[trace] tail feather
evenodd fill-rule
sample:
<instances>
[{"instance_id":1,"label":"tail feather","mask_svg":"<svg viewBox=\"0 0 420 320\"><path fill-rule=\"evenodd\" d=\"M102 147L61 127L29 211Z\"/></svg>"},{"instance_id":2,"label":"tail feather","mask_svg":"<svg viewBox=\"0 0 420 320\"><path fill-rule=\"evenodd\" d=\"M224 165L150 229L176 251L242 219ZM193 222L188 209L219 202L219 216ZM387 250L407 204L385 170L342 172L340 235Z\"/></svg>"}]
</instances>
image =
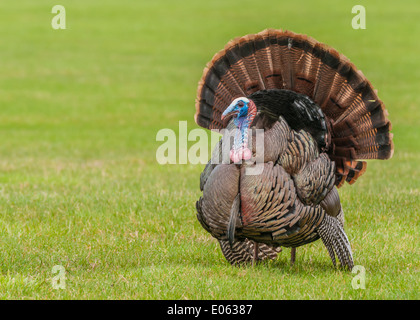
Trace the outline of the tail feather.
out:
<instances>
[{"instance_id":1,"label":"tail feather","mask_svg":"<svg viewBox=\"0 0 420 320\"><path fill-rule=\"evenodd\" d=\"M295 69L295 65L293 62L293 49L292 51L293 43L293 38L289 32L284 32L283 34L278 36L277 40L280 56L280 67L282 71L283 79L284 83L283 84L283 89L292 90L294 87Z\"/></svg>"},{"instance_id":2,"label":"tail feather","mask_svg":"<svg viewBox=\"0 0 420 320\"><path fill-rule=\"evenodd\" d=\"M272 67L274 78L276 83L276 87L274 88L279 88L283 87L283 83L284 83L282 74L281 63L281 57L280 48L277 42L277 37L276 33L272 30L269 30L265 36L263 34L263 37L267 37L267 41L264 42L267 44L270 51L272 59Z\"/></svg>"},{"instance_id":3,"label":"tail feather","mask_svg":"<svg viewBox=\"0 0 420 320\"><path fill-rule=\"evenodd\" d=\"M260 72L261 81L263 89L272 89L278 86L272 81L273 69L271 53L269 47L267 47L265 42L263 38L259 33L255 37L255 41L253 42L254 46L255 54L255 60L257 65Z\"/></svg>"},{"instance_id":4,"label":"tail feather","mask_svg":"<svg viewBox=\"0 0 420 320\"><path fill-rule=\"evenodd\" d=\"M365 171L356 168L363 159L387 159L393 156L393 147L392 136L389 132L391 128L386 109L370 82L346 57L335 50L307 36L286 31L268 29L253 35L249 35L229 41L223 50L215 54L205 69L198 87L195 120L200 126L211 129L225 128L227 123L221 120L221 114L234 99L241 96L248 96L257 91L269 89L286 89L305 94L319 106L329 122L330 146L328 154L337 164L336 185L341 186L345 181L352 183ZM367 168L364 161L362 167Z\"/></svg>"}]
</instances>

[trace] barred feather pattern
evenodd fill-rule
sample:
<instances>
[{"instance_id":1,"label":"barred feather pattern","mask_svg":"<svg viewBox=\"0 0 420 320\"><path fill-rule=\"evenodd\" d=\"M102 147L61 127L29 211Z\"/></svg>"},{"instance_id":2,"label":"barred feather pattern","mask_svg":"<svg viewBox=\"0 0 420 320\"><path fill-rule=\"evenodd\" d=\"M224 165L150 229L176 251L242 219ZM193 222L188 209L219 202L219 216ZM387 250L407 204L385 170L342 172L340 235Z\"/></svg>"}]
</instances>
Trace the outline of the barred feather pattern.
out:
<instances>
[{"instance_id":1,"label":"barred feather pattern","mask_svg":"<svg viewBox=\"0 0 420 320\"><path fill-rule=\"evenodd\" d=\"M304 131L296 132L292 130L288 138L289 142L287 146L287 150L277 160L288 173L292 175L296 174L302 170L305 165L309 162L313 161L319 157L318 149L310 134Z\"/></svg>"},{"instance_id":2,"label":"barred feather pattern","mask_svg":"<svg viewBox=\"0 0 420 320\"><path fill-rule=\"evenodd\" d=\"M264 163L264 171L259 175L245 175L244 171L246 167L241 168L240 184L241 196L241 212L242 226L237 232L237 236L276 246L297 247L317 240L319 236L315 230L317 226L321 223L325 215L325 211L320 206L304 205L299 199L293 179L280 165L274 165L272 162Z\"/></svg>"},{"instance_id":3,"label":"barred feather pattern","mask_svg":"<svg viewBox=\"0 0 420 320\"><path fill-rule=\"evenodd\" d=\"M223 254L227 261L233 265L241 265L253 262L254 254L255 242L247 239L242 240L244 241L235 241L233 245L231 246L228 241L219 240L219 243ZM272 247L262 243L258 243L257 259L261 261L266 260L275 260L281 251L281 247Z\"/></svg>"},{"instance_id":4,"label":"barred feather pattern","mask_svg":"<svg viewBox=\"0 0 420 320\"><path fill-rule=\"evenodd\" d=\"M319 227L316 229L320 236L329 253L334 266L336 265L336 260L335 256L337 256L340 263L342 267L351 269L354 267L352 253L349 241L345 233L341 222L336 218L326 215Z\"/></svg>"},{"instance_id":5,"label":"barred feather pattern","mask_svg":"<svg viewBox=\"0 0 420 320\"><path fill-rule=\"evenodd\" d=\"M319 154L315 141L304 131L297 132L291 129L282 118L272 128L264 132L264 141L283 141L281 145L268 143L264 152L264 159L278 158L274 161L268 161L263 164L263 172L257 175L246 175L246 170L256 165L244 163L240 165L229 163L212 164L208 163L201 176L203 195L197 202L197 217L203 228L219 241L224 256L231 264L242 264L252 261L254 243L258 243L258 259L275 259L281 246L294 248L319 240L323 231L327 250L336 250L336 254L343 262L350 259L345 250L334 248L337 244L328 238L335 235L339 239L344 230L338 229L336 225L323 221L332 217L344 228L343 215L336 187L334 187L334 164L325 153ZM213 154L213 159L221 157L220 146L226 137L222 137L221 141Z\"/></svg>"},{"instance_id":6,"label":"barred feather pattern","mask_svg":"<svg viewBox=\"0 0 420 320\"><path fill-rule=\"evenodd\" d=\"M261 90L274 89L288 89L305 95L320 107L328 122L328 138L330 142L327 153L331 160L335 162L335 186L340 187L346 182L353 184L366 170L366 159L387 159L393 156L393 146L390 121L385 107L368 79L346 57L335 50L307 36L287 31L267 29L257 34L248 35L230 41L223 50L217 53L205 68L197 90L195 121L202 127L211 129L215 128L220 129L226 127L226 122L221 121L221 114L234 99L241 96L248 96Z\"/></svg>"},{"instance_id":7,"label":"barred feather pattern","mask_svg":"<svg viewBox=\"0 0 420 320\"><path fill-rule=\"evenodd\" d=\"M335 178L334 180L335 165L324 152L318 158L306 164L306 166L297 174L293 176L299 197L304 204L313 204L317 205L321 202L334 186Z\"/></svg>"}]
</instances>

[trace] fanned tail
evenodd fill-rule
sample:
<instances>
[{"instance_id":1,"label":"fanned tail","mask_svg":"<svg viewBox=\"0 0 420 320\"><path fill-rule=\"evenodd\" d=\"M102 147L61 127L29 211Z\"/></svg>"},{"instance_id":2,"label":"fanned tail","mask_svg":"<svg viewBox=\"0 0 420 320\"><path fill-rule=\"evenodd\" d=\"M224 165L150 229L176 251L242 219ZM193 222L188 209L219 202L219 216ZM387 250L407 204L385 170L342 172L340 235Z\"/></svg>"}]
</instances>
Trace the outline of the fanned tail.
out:
<instances>
[{"instance_id":1,"label":"fanned tail","mask_svg":"<svg viewBox=\"0 0 420 320\"><path fill-rule=\"evenodd\" d=\"M268 29L257 34L249 35L230 41L207 65L198 86L195 120L200 126L210 129L223 129L228 124L221 120L222 113L235 98L242 96L248 96L257 91L268 89L287 89L306 95L320 107L328 120L330 142L328 152L330 157L336 164L336 184L339 188L346 181L351 184L366 171L366 159L387 159L393 156L393 147L391 126L386 109L370 82L366 78L346 57L335 50L307 36L286 31Z\"/></svg>"}]
</instances>

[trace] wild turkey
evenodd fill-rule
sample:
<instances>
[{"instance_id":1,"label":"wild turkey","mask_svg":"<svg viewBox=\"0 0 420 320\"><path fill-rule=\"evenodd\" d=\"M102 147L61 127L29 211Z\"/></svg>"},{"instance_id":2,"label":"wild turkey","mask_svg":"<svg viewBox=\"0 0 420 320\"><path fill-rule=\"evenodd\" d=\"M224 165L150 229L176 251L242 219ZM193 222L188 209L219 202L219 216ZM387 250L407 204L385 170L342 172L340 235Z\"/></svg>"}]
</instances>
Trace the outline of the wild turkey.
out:
<instances>
[{"instance_id":1,"label":"wild turkey","mask_svg":"<svg viewBox=\"0 0 420 320\"><path fill-rule=\"evenodd\" d=\"M228 156L223 160L223 146L226 141L230 145L231 136L224 134L200 178L200 185L203 195L197 202L197 217L204 229L219 241L223 254L230 263L236 264L265 259L275 259L281 247L295 248L321 238L335 266L337 256L342 267L353 268L352 248L344 231L344 216L337 189L347 182L352 185L366 170L366 159L387 159L392 157L393 151L391 128L386 109L368 80L347 58L333 49L307 36L279 30L265 30L257 34L249 35L230 41L223 50L217 53L205 69L198 87L195 120L198 125L210 129L238 129ZM264 160L262 173L248 176L245 171L256 166L256 150L254 135L249 129L264 129Z\"/></svg>"}]
</instances>

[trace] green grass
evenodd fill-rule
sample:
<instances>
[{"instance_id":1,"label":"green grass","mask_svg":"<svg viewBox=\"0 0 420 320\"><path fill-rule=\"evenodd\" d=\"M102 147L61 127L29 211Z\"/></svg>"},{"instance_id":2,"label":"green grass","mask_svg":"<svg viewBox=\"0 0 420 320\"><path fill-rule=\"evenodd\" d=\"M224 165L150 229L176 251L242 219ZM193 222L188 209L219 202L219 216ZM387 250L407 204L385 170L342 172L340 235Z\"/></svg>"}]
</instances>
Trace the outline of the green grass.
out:
<instances>
[{"instance_id":1,"label":"green grass","mask_svg":"<svg viewBox=\"0 0 420 320\"><path fill-rule=\"evenodd\" d=\"M367 30L352 30L351 25L353 1L324 1L320 4L313 1L192 1L60 1L67 9L67 30L53 30L51 8L58 2L21 0L0 2L0 298L5 299L419 299L420 121L420 83L418 1L370 1L366 4ZM204 66L231 38L260 31L268 27L288 29L307 34L340 50L360 68L378 90L388 109L393 126L395 153L391 161L370 161L367 172L355 185L342 187L339 192L346 215L346 230L353 248L355 263L366 268L366 289L353 289L351 284L354 274L334 269L327 252L320 241L297 249L297 264L289 266L290 250L286 248L276 261L251 267L235 268L226 263L216 242L200 225L195 216L195 202L200 195L198 177L204 165L157 165L155 152L160 143L155 141L156 133L163 128L178 130L178 121L187 120L189 129L197 128L193 120L196 87ZM52 267L60 264L66 268L66 290L52 288Z\"/></svg>"}]
</instances>

